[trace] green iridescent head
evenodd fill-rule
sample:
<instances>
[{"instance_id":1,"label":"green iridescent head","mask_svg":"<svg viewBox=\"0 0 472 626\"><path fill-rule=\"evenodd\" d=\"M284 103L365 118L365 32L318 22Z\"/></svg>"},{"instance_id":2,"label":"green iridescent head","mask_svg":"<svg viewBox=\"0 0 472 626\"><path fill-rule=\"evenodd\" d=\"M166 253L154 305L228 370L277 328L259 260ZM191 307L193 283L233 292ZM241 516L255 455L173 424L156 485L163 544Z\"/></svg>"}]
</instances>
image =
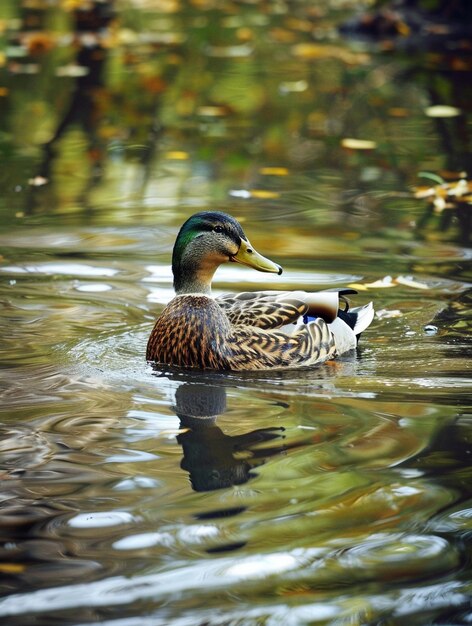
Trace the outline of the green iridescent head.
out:
<instances>
[{"instance_id":1,"label":"green iridescent head","mask_svg":"<svg viewBox=\"0 0 472 626\"><path fill-rule=\"evenodd\" d=\"M172 260L172 269L174 277L174 287L177 294L184 293L209 293L211 289L211 283L214 273L219 265L226 262L236 262L247 265L262 272L282 273L282 268L268 259L259 254L250 244L239 222L229 215L221 212L202 212L194 215L187 220L180 229L174 246Z\"/></svg>"}]
</instances>

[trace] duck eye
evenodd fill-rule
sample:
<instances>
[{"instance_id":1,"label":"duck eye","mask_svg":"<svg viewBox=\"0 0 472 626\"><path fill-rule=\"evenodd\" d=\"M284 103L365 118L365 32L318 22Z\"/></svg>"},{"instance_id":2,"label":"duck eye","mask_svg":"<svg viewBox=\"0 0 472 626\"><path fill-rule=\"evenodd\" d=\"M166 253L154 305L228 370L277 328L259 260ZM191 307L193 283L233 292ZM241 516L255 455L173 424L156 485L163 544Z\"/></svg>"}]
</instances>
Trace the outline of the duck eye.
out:
<instances>
[{"instance_id":1,"label":"duck eye","mask_svg":"<svg viewBox=\"0 0 472 626\"><path fill-rule=\"evenodd\" d=\"M218 233L222 233L223 231L223 227L218 225L216 225L213 229L214 232Z\"/></svg>"}]
</instances>

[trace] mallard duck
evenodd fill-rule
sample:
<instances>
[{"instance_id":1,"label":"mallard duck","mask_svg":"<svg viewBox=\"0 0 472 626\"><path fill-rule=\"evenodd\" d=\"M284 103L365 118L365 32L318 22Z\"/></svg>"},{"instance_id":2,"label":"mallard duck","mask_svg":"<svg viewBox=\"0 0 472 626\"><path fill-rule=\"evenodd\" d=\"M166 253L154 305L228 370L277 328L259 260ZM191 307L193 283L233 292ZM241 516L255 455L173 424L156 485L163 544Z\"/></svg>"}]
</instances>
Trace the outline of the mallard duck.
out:
<instances>
[{"instance_id":1,"label":"mallard duck","mask_svg":"<svg viewBox=\"0 0 472 626\"><path fill-rule=\"evenodd\" d=\"M222 263L231 262L243 264L263 272L283 273L280 266L257 252L250 243L238 221L229 215L219 212L200 212L189 218L182 226L175 241L172 258L175 296L159 316L148 340L146 357L148 361L164 365L192 368L220 370L254 370L314 366L356 347L358 335L371 323L374 313L372 303L350 310L347 304L344 310L340 308L340 303L351 290L327 291L308 293L301 291L271 291L249 292L212 297L211 284L215 271Z\"/></svg>"}]
</instances>

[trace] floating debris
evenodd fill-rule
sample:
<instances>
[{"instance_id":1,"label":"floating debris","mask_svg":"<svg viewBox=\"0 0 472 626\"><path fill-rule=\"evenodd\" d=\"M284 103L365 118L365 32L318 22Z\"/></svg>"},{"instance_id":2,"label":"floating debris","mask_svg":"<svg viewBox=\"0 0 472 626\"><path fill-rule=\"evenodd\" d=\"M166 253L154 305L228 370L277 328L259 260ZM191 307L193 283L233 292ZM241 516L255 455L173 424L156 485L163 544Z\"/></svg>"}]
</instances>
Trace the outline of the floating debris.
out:
<instances>
[{"instance_id":1,"label":"floating debris","mask_svg":"<svg viewBox=\"0 0 472 626\"><path fill-rule=\"evenodd\" d=\"M355 52L335 46L324 45L311 42L304 42L293 45L291 49L292 55L297 58L305 60L311 60L331 58L336 58L348 65L354 65L365 64L370 61L370 56L362 52Z\"/></svg>"},{"instance_id":2,"label":"floating debris","mask_svg":"<svg viewBox=\"0 0 472 626\"><path fill-rule=\"evenodd\" d=\"M430 288L427 284L417 281L411 277L405 276L399 276L393 280L395 283L406 286L416 289L420 289L425 290Z\"/></svg>"},{"instance_id":3,"label":"floating debris","mask_svg":"<svg viewBox=\"0 0 472 626\"><path fill-rule=\"evenodd\" d=\"M47 178L38 175L28 180L29 185L33 186L38 187L45 185L49 182Z\"/></svg>"},{"instance_id":4,"label":"floating debris","mask_svg":"<svg viewBox=\"0 0 472 626\"><path fill-rule=\"evenodd\" d=\"M435 105L426 108L424 112L426 116L433 118L447 118L456 117L461 114L461 110L455 107L447 105Z\"/></svg>"},{"instance_id":5,"label":"floating debris","mask_svg":"<svg viewBox=\"0 0 472 626\"><path fill-rule=\"evenodd\" d=\"M188 160L189 158L189 153L184 151L179 151L175 150L177 151L169 151L164 154L164 158L171 160L176 160L181 161Z\"/></svg>"},{"instance_id":6,"label":"floating debris","mask_svg":"<svg viewBox=\"0 0 472 626\"><path fill-rule=\"evenodd\" d=\"M414 197L420 199L426 199L433 204L435 213L441 213L446 209L455 209L461 204L472 205L472 182L467 180L467 176L465 172L461 172L458 180L447 182L435 174L421 173L423 177L430 178L439 184L431 186L422 186L414 187Z\"/></svg>"},{"instance_id":7,"label":"floating debris","mask_svg":"<svg viewBox=\"0 0 472 626\"><path fill-rule=\"evenodd\" d=\"M280 197L280 193L275 191L267 190L261 190L255 189L250 191L251 197L255 198L264 199L273 199L278 198Z\"/></svg>"},{"instance_id":8,"label":"floating debris","mask_svg":"<svg viewBox=\"0 0 472 626\"><path fill-rule=\"evenodd\" d=\"M352 288L361 291L365 291L371 288L388 288L396 286L391 276L387 276L371 283L353 283L348 286Z\"/></svg>"},{"instance_id":9,"label":"floating debris","mask_svg":"<svg viewBox=\"0 0 472 626\"><path fill-rule=\"evenodd\" d=\"M286 81L281 83L278 90L282 93L300 93L306 91L308 88L308 82L305 80L300 80L296 81Z\"/></svg>"},{"instance_id":10,"label":"floating debris","mask_svg":"<svg viewBox=\"0 0 472 626\"><path fill-rule=\"evenodd\" d=\"M206 49L206 54L211 57L220 58L242 58L250 56L253 52L253 47L246 43L240 45L224 46L208 46Z\"/></svg>"},{"instance_id":11,"label":"floating debris","mask_svg":"<svg viewBox=\"0 0 472 626\"><path fill-rule=\"evenodd\" d=\"M345 138L341 140L341 146L348 149L355 150L372 150L376 148L378 144L374 141L352 138Z\"/></svg>"},{"instance_id":12,"label":"floating debris","mask_svg":"<svg viewBox=\"0 0 472 626\"><path fill-rule=\"evenodd\" d=\"M289 174L289 170L287 168L283 167L263 167L259 169L259 174L263 175L274 176L286 176Z\"/></svg>"},{"instance_id":13,"label":"floating debris","mask_svg":"<svg viewBox=\"0 0 472 626\"><path fill-rule=\"evenodd\" d=\"M223 106L217 106L206 105L198 107L197 112L198 115L204 117L222 117L228 115L228 109Z\"/></svg>"},{"instance_id":14,"label":"floating debris","mask_svg":"<svg viewBox=\"0 0 472 626\"><path fill-rule=\"evenodd\" d=\"M430 287L425 283L420 282L409 276L399 276L393 279L390 275L370 283L353 283L349 284L349 287L360 291L365 291L369 289L390 288L401 285L416 289L429 289Z\"/></svg>"},{"instance_id":15,"label":"floating debris","mask_svg":"<svg viewBox=\"0 0 472 626\"><path fill-rule=\"evenodd\" d=\"M242 189L236 190L230 190L229 195L233 197L244 199L256 198L259 199L275 199L280 197L280 193L276 191L259 189L248 190Z\"/></svg>"},{"instance_id":16,"label":"floating debris","mask_svg":"<svg viewBox=\"0 0 472 626\"><path fill-rule=\"evenodd\" d=\"M88 67L75 64L69 64L64 66L58 67L55 72L57 77L65 77L78 78L83 77L89 74L89 69Z\"/></svg>"},{"instance_id":17,"label":"floating debris","mask_svg":"<svg viewBox=\"0 0 472 626\"><path fill-rule=\"evenodd\" d=\"M402 317L403 315L401 311L397 309L393 310L383 309L376 311L376 315L375 313L376 318L381 320L385 319L396 318Z\"/></svg>"},{"instance_id":18,"label":"floating debris","mask_svg":"<svg viewBox=\"0 0 472 626\"><path fill-rule=\"evenodd\" d=\"M235 189L229 191L229 195L236 198L247 199L251 198L251 193L249 190L243 189Z\"/></svg>"}]
</instances>

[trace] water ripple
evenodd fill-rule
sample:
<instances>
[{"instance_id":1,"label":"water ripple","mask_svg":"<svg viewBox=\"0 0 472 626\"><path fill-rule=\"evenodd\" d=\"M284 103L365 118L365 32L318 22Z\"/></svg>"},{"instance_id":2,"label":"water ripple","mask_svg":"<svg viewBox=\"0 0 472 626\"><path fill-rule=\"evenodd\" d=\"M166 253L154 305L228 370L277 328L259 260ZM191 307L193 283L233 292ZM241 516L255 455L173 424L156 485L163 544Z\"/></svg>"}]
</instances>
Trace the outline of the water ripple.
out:
<instances>
[{"instance_id":1,"label":"water ripple","mask_svg":"<svg viewBox=\"0 0 472 626\"><path fill-rule=\"evenodd\" d=\"M337 556L325 549L296 550L289 552L262 554L258 557L225 557L212 561L198 561L191 565L177 565L165 572L139 576L129 579L119 576L91 583L66 586L16 595L0 600L0 617L30 613L53 612L72 608L128 605L143 600L157 601L171 598L192 590L203 597L224 589L236 593L250 594L252 588L259 593L270 590L277 575L283 572L292 584L297 580L303 581L308 577L315 586L340 583L349 572L361 580L368 580L379 574L387 575L389 568L393 568L389 581L417 576L418 570L415 566L408 576L408 568L416 557L420 556L421 565L426 566L429 574L436 574L449 568L454 564L456 555L446 556L450 549L447 542L435 536L385 536L383 543L378 537L360 549ZM429 594L418 590L415 601L415 610L421 602L428 602ZM337 560L342 571L340 577L332 568L333 559ZM382 610L389 603L388 596L382 596ZM456 582L456 594L462 600L461 586ZM411 602L397 605L407 607L406 613L412 610ZM441 588L442 597L447 598L444 584ZM381 557L382 551L387 558L388 566ZM441 602L437 596L434 601L437 606ZM407 591L411 599L415 592Z\"/></svg>"}]
</instances>

